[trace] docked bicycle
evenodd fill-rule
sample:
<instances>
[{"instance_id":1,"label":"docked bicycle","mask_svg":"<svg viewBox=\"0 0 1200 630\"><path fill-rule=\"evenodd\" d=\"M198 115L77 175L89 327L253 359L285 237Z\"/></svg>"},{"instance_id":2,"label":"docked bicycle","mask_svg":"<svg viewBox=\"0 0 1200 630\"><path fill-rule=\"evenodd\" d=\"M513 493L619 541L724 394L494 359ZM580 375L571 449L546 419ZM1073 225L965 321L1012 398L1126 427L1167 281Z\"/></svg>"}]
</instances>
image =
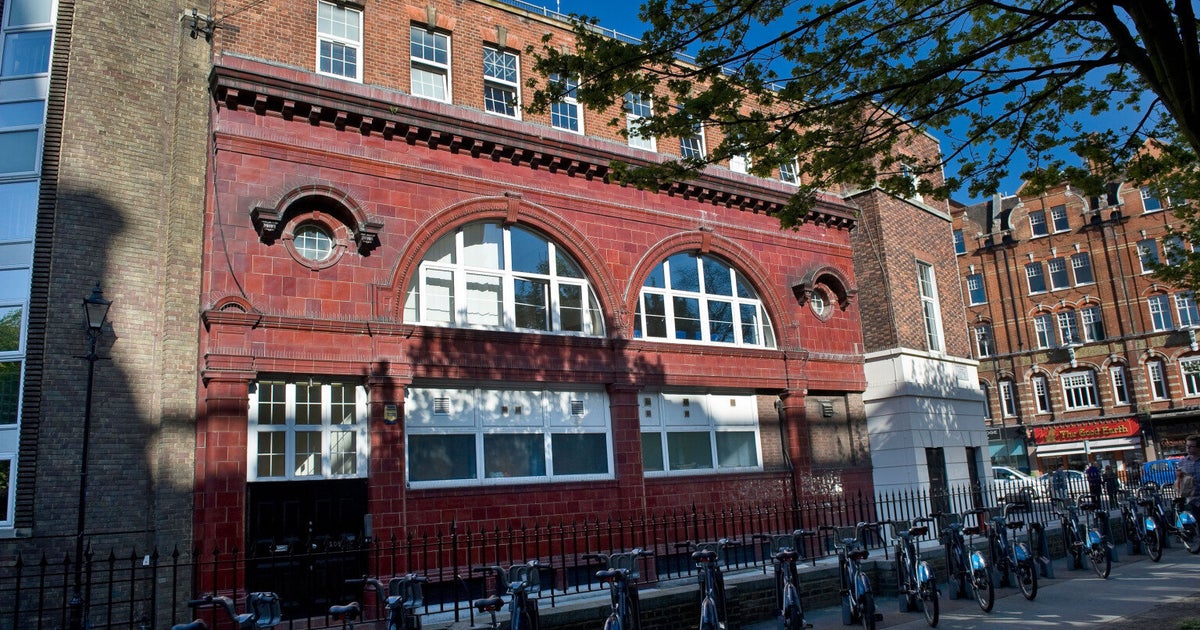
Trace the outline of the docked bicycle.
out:
<instances>
[{"instance_id":1,"label":"docked bicycle","mask_svg":"<svg viewBox=\"0 0 1200 630\"><path fill-rule=\"evenodd\" d=\"M1094 570L1098 577L1106 579L1111 572L1112 552L1113 546L1107 536L1107 522L1108 514L1101 506L1100 502L1094 498L1090 497L1081 497L1078 507L1088 515L1088 526L1085 533L1086 537L1086 545L1084 549Z\"/></svg>"},{"instance_id":2,"label":"docked bicycle","mask_svg":"<svg viewBox=\"0 0 1200 630\"><path fill-rule=\"evenodd\" d=\"M775 596L777 616L782 630L800 630L813 627L806 619L801 596L797 564L803 556L802 538L814 536L814 531L798 529L789 534L759 535L754 537L769 542L775 580Z\"/></svg>"},{"instance_id":3,"label":"docked bicycle","mask_svg":"<svg viewBox=\"0 0 1200 630\"><path fill-rule=\"evenodd\" d=\"M723 557L723 551L733 544L727 539L721 539L715 542L704 542L700 543L688 542L678 544L693 550L691 557L697 569L700 595L700 605L699 630L723 630L727 627L726 598L723 574L720 567Z\"/></svg>"},{"instance_id":4,"label":"docked bicycle","mask_svg":"<svg viewBox=\"0 0 1200 630\"><path fill-rule=\"evenodd\" d=\"M639 578L638 558L653 556L653 552L636 548L631 551L608 554L586 554L581 557L586 560L598 560L605 563L607 568L596 572L596 576L604 583L609 585L612 610L604 625L604 630L641 630L640 603L637 587L634 581Z\"/></svg>"},{"instance_id":5,"label":"docked bicycle","mask_svg":"<svg viewBox=\"0 0 1200 630\"><path fill-rule=\"evenodd\" d=\"M886 521L892 528L896 565L899 604L901 612L908 612L920 608L924 614L927 623L935 628L939 620L939 593L934 572L929 563L920 558L920 538L928 534L932 518L917 518L910 523L903 521Z\"/></svg>"},{"instance_id":6,"label":"docked bicycle","mask_svg":"<svg viewBox=\"0 0 1200 630\"><path fill-rule=\"evenodd\" d=\"M1028 544L1016 541L1016 532L1026 526L1024 520L1013 519L1010 515L1011 511L1024 509L1023 504L1007 503L1003 508L1001 515L991 517L992 525L988 532L992 564L1001 576L1001 585L1010 584L1009 575L1014 576L1023 596L1028 600L1032 600L1036 597L1038 588L1036 559Z\"/></svg>"},{"instance_id":7,"label":"docked bicycle","mask_svg":"<svg viewBox=\"0 0 1200 630\"><path fill-rule=\"evenodd\" d=\"M1076 499L1069 497L1052 499L1052 505L1060 520L1060 525L1071 568L1076 569L1082 568L1083 557L1088 545L1088 537L1080 517L1080 511ZM1081 497L1090 497L1086 494Z\"/></svg>"},{"instance_id":8,"label":"docked bicycle","mask_svg":"<svg viewBox=\"0 0 1200 630\"><path fill-rule=\"evenodd\" d=\"M472 603L475 609L490 616L490 623L486 626L473 626L470 630L495 630L500 627L497 618L497 612L505 608L504 595L509 595L508 607L509 621L508 630L540 630L540 618L536 596L540 593L541 587L539 571L540 564L536 559L523 564L512 565L506 568L497 565L473 568L472 573L493 573L497 592L492 596L476 600Z\"/></svg>"},{"instance_id":9,"label":"docked bicycle","mask_svg":"<svg viewBox=\"0 0 1200 630\"><path fill-rule=\"evenodd\" d=\"M247 613L237 614L233 599L229 597L211 595L189 601L188 606L193 609L209 608L223 611L237 630L264 630L275 627L282 622L281 602L279 596L272 592L254 592L247 594L246 601ZM187 624L178 625L174 628L184 628L188 630L204 630L207 626L203 620L197 620Z\"/></svg>"},{"instance_id":10,"label":"docked bicycle","mask_svg":"<svg viewBox=\"0 0 1200 630\"><path fill-rule=\"evenodd\" d=\"M1168 502L1161 496L1161 490L1157 483L1152 482L1146 482L1139 490L1154 500L1150 508L1157 517L1158 523L1162 525L1164 533L1164 540L1166 535L1175 536L1187 549L1192 554L1200 553L1200 528L1195 517L1187 508L1185 498L1177 497L1169 502L1169 508L1164 506Z\"/></svg>"},{"instance_id":11,"label":"docked bicycle","mask_svg":"<svg viewBox=\"0 0 1200 630\"><path fill-rule=\"evenodd\" d=\"M422 584L428 581L425 577L414 574L409 574L391 578L386 586L377 579L368 577L346 580L347 585L374 589L376 606L383 606L385 610L386 630L421 630L421 620L415 611L424 604ZM330 608L330 615L334 616L343 611ZM346 611L353 616L354 610Z\"/></svg>"},{"instance_id":12,"label":"docked bicycle","mask_svg":"<svg viewBox=\"0 0 1200 630\"><path fill-rule=\"evenodd\" d=\"M833 546L838 556L842 605L842 625L862 624L864 630L875 630L877 622L882 620L882 614L877 612L875 600L870 582L860 563L869 556L865 535L869 532L878 532L879 523L859 522L853 529L853 537L842 536L843 528L820 526L819 531L830 531L834 533Z\"/></svg>"},{"instance_id":13,"label":"docked bicycle","mask_svg":"<svg viewBox=\"0 0 1200 630\"><path fill-rule=\"evenodd\" d=\"M974 536L981 534L988 519L989 511L985 508L977 508L964 513L962 522L952 514L935 513L931 516L937 519L945 518L947 524L941 529L941 541L948 549L948 573L951 585L960 596L970 590L981 609L985 612L990 612L994 604L994 585L990 569L985 554L981 551L974 549L973 542ZM965 526L964 522L969 517L974 517L976 525L972 526ZM970 541L964 538L964 534L970 537Z\"/></svg>"}]
</instances>

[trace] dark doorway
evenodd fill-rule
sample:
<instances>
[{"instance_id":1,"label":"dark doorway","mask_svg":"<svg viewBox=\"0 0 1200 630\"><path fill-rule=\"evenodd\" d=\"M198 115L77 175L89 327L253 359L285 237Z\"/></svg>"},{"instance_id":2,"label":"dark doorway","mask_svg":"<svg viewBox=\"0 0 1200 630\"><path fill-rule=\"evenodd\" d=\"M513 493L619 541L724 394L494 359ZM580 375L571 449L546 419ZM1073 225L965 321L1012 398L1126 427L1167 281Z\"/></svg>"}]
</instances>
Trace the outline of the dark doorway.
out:
<instances>
[{"instance_id":1,"label":"dark doorway","mask_svg":"<svg viewBox=\"0 0 1200 630\"><path fill-rule=\"evenodd\" d=\"M933 512L941 512L946 513L950 512L949 488L943 448L925 448L926 454L930 493L930 506Z\"/></svg>"},{"instance_id":2,"label":"dark doorway","mask_svg":"<svg viewBox=\"0 0 1200 630\"><path fill-rule=\"evenodd\" d=\"M345 590L345 580L363 576L367 569L367 552L364 546L364 518L367 508L367 483L364 479L250 483L247 487L247 587L249 591L272 591L280 594L286 617L324 613Z\"/></svg>"},{"instance_id":3,"label":"dark doorway","mask_svg":"<svg viewBox=\"0 0 1200 630\"><path fill-rule=\"evenodd\" d=\"M978 447L966 447L966 456L969 478L969 482L972 495L973 508L979 508L983 506L982 487L982 481L980 471L983 464L982 459L982 450Z\"/></svg>"}]
</instances>

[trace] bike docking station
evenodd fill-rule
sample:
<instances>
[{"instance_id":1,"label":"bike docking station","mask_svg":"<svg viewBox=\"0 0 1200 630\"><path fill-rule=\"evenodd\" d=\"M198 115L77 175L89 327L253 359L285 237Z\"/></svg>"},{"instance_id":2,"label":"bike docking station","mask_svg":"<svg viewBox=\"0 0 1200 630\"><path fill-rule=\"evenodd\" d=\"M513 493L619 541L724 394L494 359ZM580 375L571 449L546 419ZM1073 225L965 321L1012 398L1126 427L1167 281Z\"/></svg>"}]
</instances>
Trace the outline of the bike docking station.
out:
<instances>
[{"instance_id":1,"label":"bike docking station","mask_svg":"<svg viewBox=\"0 0 1200 630\"><path fill-rule=\"evenodd\" d=\"M1029 525L1030 546L1035 555L1035 560L1039 567L1039 572L1042 577L1054 579L1054 570L1050 555L1048 542L1043 524L1039 522L1031 522Z\"/></svg>"}]
</instances>

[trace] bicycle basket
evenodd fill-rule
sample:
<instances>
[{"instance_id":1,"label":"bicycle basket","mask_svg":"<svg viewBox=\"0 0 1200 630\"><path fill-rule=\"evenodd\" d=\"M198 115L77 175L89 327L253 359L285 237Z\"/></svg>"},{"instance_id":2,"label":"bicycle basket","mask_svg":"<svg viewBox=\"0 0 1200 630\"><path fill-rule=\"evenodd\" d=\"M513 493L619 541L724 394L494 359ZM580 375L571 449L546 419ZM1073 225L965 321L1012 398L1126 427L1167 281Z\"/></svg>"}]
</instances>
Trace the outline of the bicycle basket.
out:
<instances>
[{"instance_id":1,"label":"bicycle basket","mask_svg":"<svg viewBox=\"0 0 1200 630\"><path fill-rule=\"evenodd\" d=\"M280 598L275 592L254 592L247 595L247 608L255 620L256 628L272 628L282 622L282 614Z\"/></svg>"},{"instance_id":2,"label":"bicycle basket","mask_svg":"<svg viewBox=\"0 0 1200 630\"><path fill-rule=\"evenodd\" d=\"M508 568L506 577L509 585L524 582L526 586L525 591L528 595L533 596L539 594L541 588L538 567L526 565L515 565Z\"/></svg>"},{"instance_id":3,"label":"bicycle basket","mask_svg":"<svg viewBox=\"0 0 1200 630\"><path fill-rule=\"evenodd\" d=\"M423 591L420 582L395 577L389 581L388 586L389 597L399 597L404 606L411 609L418 608L423 605Z\"/></svg>"},{"instance_id":4,"label":"bicycle basket","mask_svg":"<svg viewBox=\"0 0 1200 630\"><path fill-rule=\"evenodd\" d=\"M609 559L609 569L616 569L625 570L629 578L633 580L637 579L641 576L638 570L637 555L630 553L621 553L619 554L612 554Z\"/></svg>"}]
</instances>

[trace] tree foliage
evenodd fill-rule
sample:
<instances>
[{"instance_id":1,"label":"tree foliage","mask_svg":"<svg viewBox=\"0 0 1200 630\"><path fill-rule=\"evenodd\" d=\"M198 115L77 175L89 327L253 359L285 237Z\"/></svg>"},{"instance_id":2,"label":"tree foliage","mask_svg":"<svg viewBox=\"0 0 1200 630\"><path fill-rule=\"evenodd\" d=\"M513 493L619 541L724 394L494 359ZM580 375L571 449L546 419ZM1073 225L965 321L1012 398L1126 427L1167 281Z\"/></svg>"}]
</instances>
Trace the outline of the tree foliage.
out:
<instances>
[{"instance_id":1,"label":"tree foliage","mask_svg":"<svg viewBox=\"0 0 1200 630\"><path fill-rule=\"evenodd\" d=\"M1164 139L1172 162L1139 165L1139 176L1152 171L1161 175L1192 163L1200 148L1200 55L1194 6L1184 0L645 0L639 16L647 28L638 43L611 38L590 19L578 17L575 46L565 48L548 38L544 47L530 50L541 75L579 76L578 101L595 110L619 111L626 93L653 94L655 109L634 133L659 137L686 137L700 123L719 130L723 140L705 156L653 166L614 165L615 178L646 187L685 178L710 163L721 163L736 155L748 156L752 171L763 176L797 155L801 187L780 222L794 228L812 206L816 190L878 186L906 196L915 192L942 197L964 187L973 195L996 191L1014 155L1026 154L1035 168L1027 177L1037 185L1080 176L1077 185L1098 190L1104 180L1126 170L1148 137ZM530 81L537 91L528 108L542 111L562 96L560 84ZM928 132L944 139L941 155L912 155L913 135ZM1103 129L1081 121L1119 110L1128 124ZM1056 157L1067 146L1089 160L1086 172ZM956 163L958 176L936 186L945 165ZM610 121L625 133L623 116Z\"/></svg>"}]
</instances>

